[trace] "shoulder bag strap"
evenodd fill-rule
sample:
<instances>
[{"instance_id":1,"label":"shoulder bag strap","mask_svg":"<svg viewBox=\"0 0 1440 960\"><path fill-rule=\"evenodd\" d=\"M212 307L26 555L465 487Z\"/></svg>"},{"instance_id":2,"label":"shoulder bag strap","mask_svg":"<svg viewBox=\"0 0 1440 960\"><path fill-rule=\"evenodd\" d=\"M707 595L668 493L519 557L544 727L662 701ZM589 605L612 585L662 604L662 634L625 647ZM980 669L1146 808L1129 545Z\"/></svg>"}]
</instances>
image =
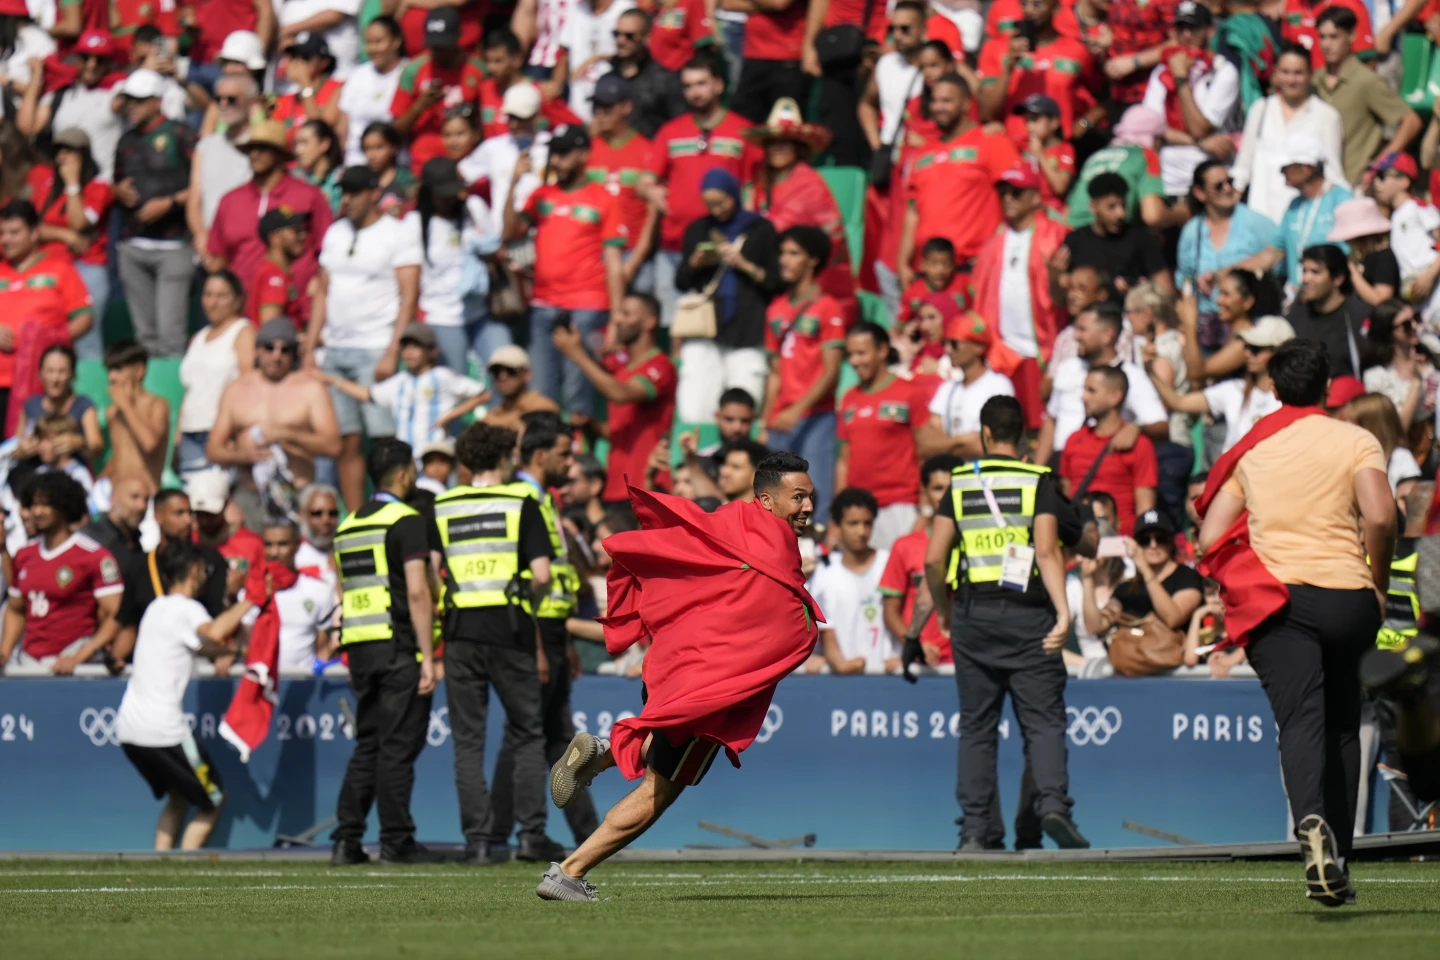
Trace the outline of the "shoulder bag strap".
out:
<instances>
[{"instance_id":1,"label":"shoulder bag strap","mask_svg":"<svg viewBox=\"0 0 1440 960\"><path fill-rule=\"evenodd\" d=\"M1087 491L1103 461L1110 451L1114 441L1113 435L1106 443L1073 494L1072 499L1079 500Z\"/></svg>"}]
</instances>

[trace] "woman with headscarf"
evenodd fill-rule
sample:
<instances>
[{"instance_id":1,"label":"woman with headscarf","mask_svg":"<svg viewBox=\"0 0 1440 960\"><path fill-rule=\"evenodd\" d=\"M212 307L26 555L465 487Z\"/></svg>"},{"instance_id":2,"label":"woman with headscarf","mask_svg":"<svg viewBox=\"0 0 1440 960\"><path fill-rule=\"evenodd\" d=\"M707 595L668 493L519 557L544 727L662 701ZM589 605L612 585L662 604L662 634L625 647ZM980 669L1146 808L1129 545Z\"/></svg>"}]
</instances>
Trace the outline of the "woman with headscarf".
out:
<instances>
[{"instance_id":1,"label":"woman with headscarf","mask_svg":"<svg viewBox=\"0 0 1440 960\"><path fill-rule=\"evenodd\" d=\"M743 387L758 401L762 398L769 365L764 351L765 313L772 299L784 288L779 273L777 232L768 219L742 207L739 182L734 175L719 167L708 170L701 182L701 195L709 214L690 223L683 236L681 261L676 272L676 288L684 294L706 291L719 272L713 295L718 335L713 339L683 341L678 351L682 370L677 391L677 418L683 423L709 423L718 408L720 395L729 387Z\"/></svg>"},{"instance_id":2,"label":"woman with headscarf","mask_svg":"<svg viewBox=\"0 0 1440 960\"><path fill-rule=\"evenodd\" d=\"M818 279L823 292L835 298L845 310L850 324L859 319L859 306L855 291L855 280L842 217L838 204L825 181L807 160L817 152L824 150L831 140L830 132L817 125L803 122L799 107L792 98L779 98L771 110L766 125L747 130L744 137L764 148L765 162L758 175L753 196L753 208L769 219L777 234L795 225L817 226L825 232L832 244L830 263Z\"/></svg>"}]
</instances>

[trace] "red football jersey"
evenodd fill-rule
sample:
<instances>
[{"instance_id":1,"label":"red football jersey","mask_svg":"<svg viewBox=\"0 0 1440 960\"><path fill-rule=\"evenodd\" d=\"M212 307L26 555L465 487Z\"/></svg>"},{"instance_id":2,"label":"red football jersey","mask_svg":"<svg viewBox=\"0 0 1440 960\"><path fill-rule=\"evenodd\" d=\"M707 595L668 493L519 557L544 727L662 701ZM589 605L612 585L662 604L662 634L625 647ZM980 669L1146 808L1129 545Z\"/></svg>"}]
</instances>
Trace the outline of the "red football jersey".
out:
<instances>
[{"instance_id":1,"label":"red football jersey","mask_svg":"<svg viewBox=\"0 0 1440 960\"><path fill-rule=\"evenodd\" d=\"M626 249L632 249L643 231L648 215L648 204L638 194L637 185L653 165L652 142L631 129L614 143L598 137L593 140L587 168L587 177L593 182L599 183L619 202L622 218L627 228Z\"/></svg>"},{"instance_id":2,"label":"red football jersey","mask_svg":"<svg viewBox=\"0 0 1440 960\"><path fill-rule=\"evenodd\" d=\"M609 406L611 448L608 462L607 481L601 499L608 501L623 501L627 500L626 480L637 486L643 485L650 456L661 439L669 437L673 422L678 372L670 358L658 350L646 358L634 363L622 352L605 358L604 367L621 382L641 382L646 386L647 400ZM661 477L661 482L668 484L668 477Z\"/></svg>"},{"instance_id":3,"label":"red football jersey","mask_svg":"<svg viewBox=\"0 0 1440 960\"><path fill-rule=\"evenodd\" d=\"M793 302L789 294L780 294L767 310L765 347L768 353L779 357L779 388L771 414L772 422L775 415L800 400L822 374L824 349L844 347L847 326L845 312L834 298L821 292L799 303ZM828 394L807 410L807 414L834 411L833 394Z\"/></svg>"},{"instance_id":4,"label":"red football jersey","mask_svg":"<svg viewBox=\"0 0 1440 960\"><path fill-rule=\"evenodd\" d=\"M897 503L916 503L918 493L917 458L913 432L915 425L928 421L927 394L922 398L913 381L892 376L890 382L871 392L858 385L846 392L840 403L836 438L849 444L847 486L870 490L882 508Z\"/></svg>"},{"instance_id":5,"label":"red football jersey","mask_svg":"<svg viewBox=\"0 0 1440 960\"><path fill-rule=\"evenodd\" d=\"M76 533L53 551L46 551L43 541L27 545L16 554L13 563L15 580L9 588L10 597L23 597L26 604L26 621L23 648L28 655L38 658L58 655L74 641L92 636L96 628L97 599L123 592L120 567L111 554L91 538Z\"/></svg>"},{"instance_id":6,"label":"red football jersey","mask_svg":"<svg viewBox=\"0 0 1440 960\"><path fill-rule=\"evenodd\" d=\"M902 616L908 627L913 616L915 604L925 575L924 566L929 537L925 530L912 532L896 540L891 548L890 555L880 581L880 591L883 595L898 597L902 599ZM941 635L938 618L932 615L927 621L920 635L921 642L940 647L940 663L953 663L953 652L949 641Z\"/></svg>"}]
</instances>

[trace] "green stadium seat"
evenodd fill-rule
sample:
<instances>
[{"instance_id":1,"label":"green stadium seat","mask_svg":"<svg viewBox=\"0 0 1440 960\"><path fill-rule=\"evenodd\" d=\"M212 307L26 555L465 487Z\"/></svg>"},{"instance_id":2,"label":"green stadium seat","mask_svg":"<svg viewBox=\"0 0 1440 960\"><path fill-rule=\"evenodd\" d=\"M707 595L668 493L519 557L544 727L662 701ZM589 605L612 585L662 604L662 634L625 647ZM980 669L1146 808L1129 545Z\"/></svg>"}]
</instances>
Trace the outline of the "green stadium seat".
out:
<instances>
[{"instance_id":1,"label":"green stadium seat","mask_svg":"<svg viewBox=\"0 0 1440 960\"><path fill-rule=\"evenodd\" d=\"M892 325L893 319L890 315L883 298L869 291L859 290L857 294L861 309L861 316L864 321L876 323L888 329Z\"/></svg>"},{"instance_id":2,"label":"green stadium seat","mask_svg":"<svg viewBox=\"0 0 1440 960\"><path fill-rule=\"evenodd\" d=\"M826 182L840 209L852 262L852 267L858 274L864 245L865 201L867 185L866 171L853 167L832 166L819 168L819 172Z\"/></svg>"}]
</instances>

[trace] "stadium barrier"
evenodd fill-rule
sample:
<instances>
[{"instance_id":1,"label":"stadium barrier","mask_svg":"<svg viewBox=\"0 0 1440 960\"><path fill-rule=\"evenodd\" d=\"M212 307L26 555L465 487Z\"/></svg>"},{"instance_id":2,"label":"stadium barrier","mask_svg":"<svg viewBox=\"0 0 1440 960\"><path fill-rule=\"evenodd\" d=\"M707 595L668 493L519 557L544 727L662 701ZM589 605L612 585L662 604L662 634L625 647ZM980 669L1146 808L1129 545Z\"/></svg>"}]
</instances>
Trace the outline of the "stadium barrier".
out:
<instances>
[{"instance_id":1,"label":"stadium barrier","mask_svg":"<svg viewBox=\"0 0 1440 960\"><path fill-rule=\"evenodd\" d=\"M949 850L955 846L957 701L953 679L931 676L912 686L895 677L828 678L795 676L781 684L763 730L737 771L721 760L638 845L654 848L735 843L698 827L701 820L771 840L815 834L820 848ZM1155 846L1164 834L1209 844L1283 839L1286 820L1272 717L1260 684L1243 680L1207 682L1159 678L1072 680L1067 687L1070 784L1077 821L1095 846ZM123 679L4 678L0 685L0 850L90 851L146 848L160 807L115 742L115 713L125 688ZM283 680L272 734L245 766L216 732L236 682L226 678L197 679L186 694L188 717L226 785L227 808L211 844L236 849L271 846L277 834L295 835L330 816L353 744L342 699L354 701L343 676ZM451 738L443 685L433 701L427 747L418 761L413 809L422 841L460 842ZM591 675L577 682L572 701L576 726L605 736L613 723L640 710L639 681ZM1022 765L1021 739L1007 706L998 753L1001 793L1010 834ZM595 800L602 811L629 788L613 771L596 782ZM503 732L503 712L496 701L492 710L486 754L492 764ZM549 833L567 843L570 838L563 817L552 809Z\"/></svg>"}]
</instances>

